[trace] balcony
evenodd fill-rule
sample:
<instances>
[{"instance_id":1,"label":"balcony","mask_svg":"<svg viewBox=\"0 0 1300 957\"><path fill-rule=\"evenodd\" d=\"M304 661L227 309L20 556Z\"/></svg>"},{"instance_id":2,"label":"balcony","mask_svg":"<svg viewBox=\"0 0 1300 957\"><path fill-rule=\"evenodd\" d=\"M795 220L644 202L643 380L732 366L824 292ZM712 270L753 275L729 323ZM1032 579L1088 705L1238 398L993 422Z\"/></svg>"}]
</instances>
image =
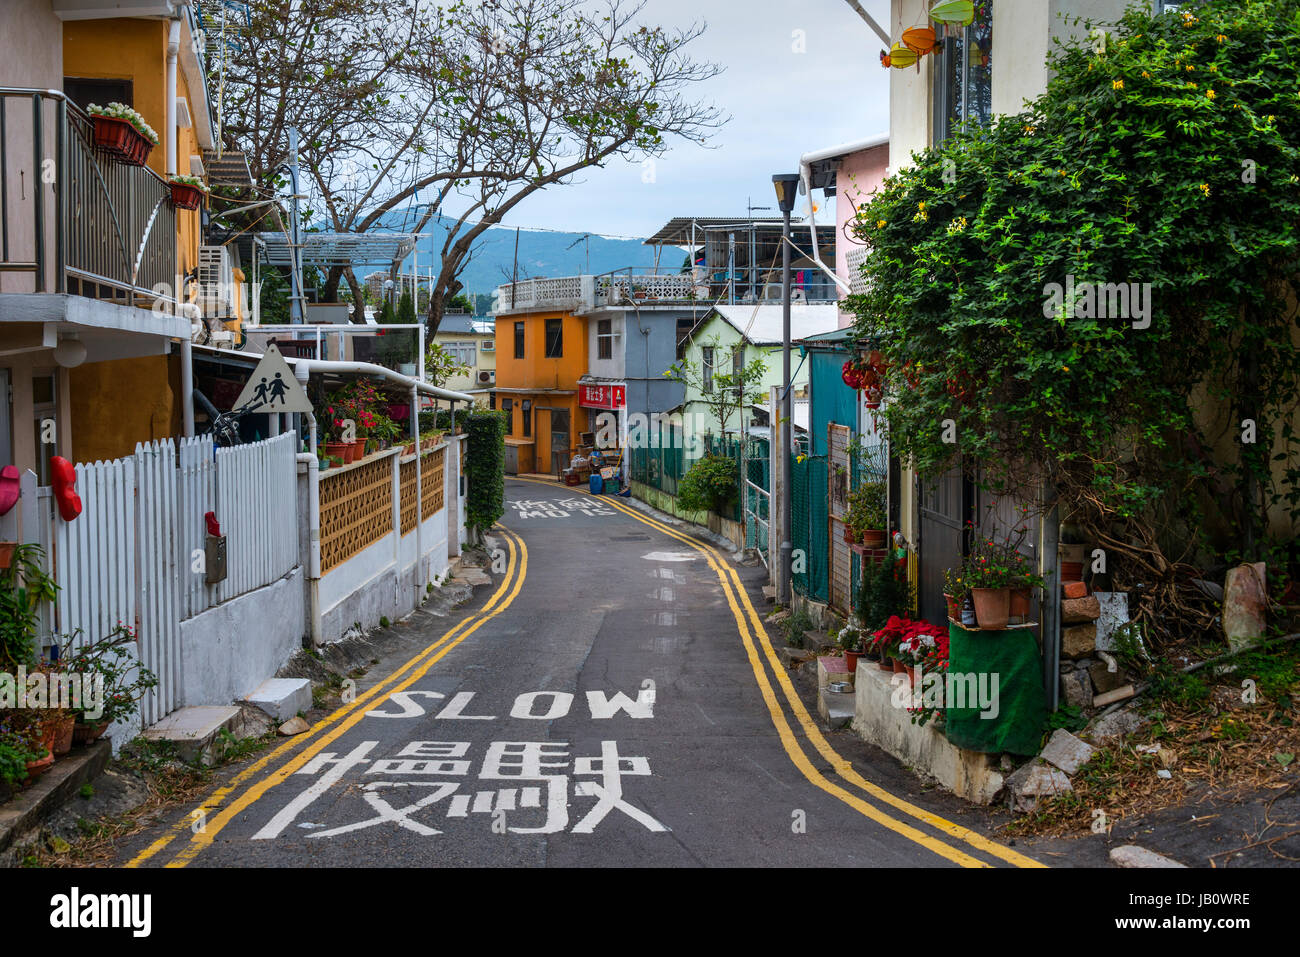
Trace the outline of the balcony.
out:
<instances>
[{"instance_id":1,"label":"balcony","mask_svg":"<svg viewBox=\"0 0 1300 957\"><path fill-rule=\"evenodd\" d=\"M547 310L582 312L611 307L652 307L764 302L781 302L781 270L748 270L742 267L728 268L725 264L716 268L697 266L693 273L666 272L650 267L628 267L599 275L528 279L498 287L496 315ZM834 281L814 267L801 266L793 271L793 295L796 302L835 302L838 297Z\"/></svg>"},{"instance_id":2,"label":"balcony","mask_svg":"<svg viewBox=\"0 0 1300 957\"><path fill-rule=\"evenodd\" d=\"M94 147L92 119L59 92L0 87L0 293L63 293L166 313L176 313L176 211L171 202L169 185L146 166L131 166Z\"/></svg>"}]
</instances>

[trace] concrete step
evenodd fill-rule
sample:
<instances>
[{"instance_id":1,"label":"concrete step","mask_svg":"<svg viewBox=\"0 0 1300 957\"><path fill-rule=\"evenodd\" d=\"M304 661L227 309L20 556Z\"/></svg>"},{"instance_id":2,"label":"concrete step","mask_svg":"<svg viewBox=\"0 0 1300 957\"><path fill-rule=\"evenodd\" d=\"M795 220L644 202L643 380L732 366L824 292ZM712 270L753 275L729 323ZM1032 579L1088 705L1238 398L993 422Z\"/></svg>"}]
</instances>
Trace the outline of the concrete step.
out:
<instances>
[{"instance_id":1,"label":"concrete step","mask_svg":"<svg viewBox=\"0 0 1300 957\"><path fill-rule=\"evenodd\" d=\"M78 790L101 774L111 759L111 743L106 737L89 745L75 746L68 755L57 758L52 768L25 788L16 792L0 805L0 867L14 866L18 846L39 829L44 822L77 797Z\"/></svg>"},{"instance_id":2,"label":"concrete step","mask_svg":"<svg viewBox=\"0 0 1300 957\"><path fill-rule=\"evenodd\" d=\"M259 708L280 723L286 721L301 712L305 713L312 708L312 691L311 682L304 678L274 678L266 680L244 700Z\"/></svg>"},{"instance_id":3,"label":"concrete step","mask_svg":"<svg viewBox=\"0 0 1300 957\"><path fill-rule=\"evenodd\" d=\"M824 689L819 692L818 701L819 714L831 730L835 730L846 727L851 723L854 717L855 701L855 694L851 691L843 693L836 693Z\"/></svg>"},{"instance_id":4,"label":"concrete step","mask_svg":"<svg viewBox=\"0 0 1300 957\"><path fill-rule=\"evenodd\" d=\"M196 706L179 709L144 731L143 736L146 740L172 742L183 760L211 763L219 748L213 747L219 732L224 729L235 733L236 727L242 720L241 709L235 706Z\"/></svg>"}]
</instances>

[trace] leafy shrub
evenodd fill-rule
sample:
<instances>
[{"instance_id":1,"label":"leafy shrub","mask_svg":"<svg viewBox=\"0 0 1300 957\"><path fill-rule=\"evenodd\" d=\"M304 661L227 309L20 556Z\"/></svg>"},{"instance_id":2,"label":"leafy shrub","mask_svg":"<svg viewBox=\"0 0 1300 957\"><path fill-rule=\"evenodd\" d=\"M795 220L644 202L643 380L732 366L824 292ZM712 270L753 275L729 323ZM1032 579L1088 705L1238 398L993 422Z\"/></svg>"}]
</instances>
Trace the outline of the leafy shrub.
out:
<instances>
[{"instance_id":1,"label":"leafy shrub","mask_svg":"<svg viewBox=\"0 0 1300 957\"><path fill-rule=\"evenodd\" d=\"M735 499L738 492L736 462L730 457L709 454L693 464L678 484L677 498L680 508L691 512L705 510L720 512Z\"/></svg>"},{"instance_id":2,"label":"leafy shrub","mask_svg":"<svg viewBox=\"0 0 1300 957\"><path fill-rule=\"evenodd\" d=\"M466 443L465 466L468 487L466 501L466 523L479 541L487 530L503 515L505 510L504 489L506 414L502 411L476 409L466 419Z\"/></svg>"}]
</instances>

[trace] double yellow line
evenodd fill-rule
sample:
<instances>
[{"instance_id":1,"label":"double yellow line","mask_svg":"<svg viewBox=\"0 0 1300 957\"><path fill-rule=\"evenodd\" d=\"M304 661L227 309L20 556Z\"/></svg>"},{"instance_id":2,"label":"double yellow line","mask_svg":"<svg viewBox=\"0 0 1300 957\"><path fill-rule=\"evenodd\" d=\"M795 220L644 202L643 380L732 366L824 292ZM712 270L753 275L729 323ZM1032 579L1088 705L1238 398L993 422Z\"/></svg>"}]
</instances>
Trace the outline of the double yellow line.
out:
<instances>
[{"instance_id":1,"label":"double yellow line","mask_svg":"<svg viewBox=\"0 0 1300 957\"><path fill-rule=\"evenodd\" d=\"M761 620L735 570L714 548L649 516L611 495L601 501L638 521L697 550L716 573L740 633L753 672L783 746L791 760L808 781L888 829L915 842L946 859L965 867L989 867L988 863L896 817L832 781L814 767L799 744L759 656L759 647L781 687L791 714L814 749L831 765L838 777L886 806L982 853L1015 866L1039 868L1045 865L971 830L907 802L862 777L851 764L831 747L804 705L771 644ZM522 478L545 486L550 483Z\"/></svg>"},{"instance_id":2,"label":"double yellow line","mask_svg":"<svg viewBox=\"0 0 1300 957\"><path fill-rule=\"evenodd\" d=\"M339 708L302 735L292 738L248 767L207 797L204 802L173 824L169 830L124 866L137 867L152 859L186 831L192 832L187 842L165 866L184 867L215 840L222 829L251 805L306 764L313 757L361 721L374 702L393 693L403 691L426 674L431 667L484 624L509 607L519 593L527 573L528 551L522 538L498 526L507 546L507 569L505 577L483 608L469 615L368 692ZM301 748L290 760L267 776L252 784L227 806L225 800L275 762Z\"/></svg>"}]
</instances>

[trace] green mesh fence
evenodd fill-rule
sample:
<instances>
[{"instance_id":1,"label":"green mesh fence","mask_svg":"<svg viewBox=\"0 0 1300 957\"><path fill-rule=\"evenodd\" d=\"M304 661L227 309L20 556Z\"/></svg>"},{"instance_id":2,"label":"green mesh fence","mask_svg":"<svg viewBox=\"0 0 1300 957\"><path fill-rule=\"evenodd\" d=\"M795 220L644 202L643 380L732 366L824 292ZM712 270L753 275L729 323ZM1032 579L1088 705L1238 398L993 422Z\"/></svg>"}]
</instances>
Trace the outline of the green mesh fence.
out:
<instances>
[{"instance_id":1,"label":"green mesh fence","mask_svg":"<svg viewBox=\"0 0 1300 957\"><path fill-rule=\"evenodd\" d=\"M742 490L742 504L745 528L745 547L757 550L770 568L769 542L771 475L770 441L760 438L750 438L747 442L743 461L745 481Z\"/></svg>"},{"instance_id":2,"label":"green mesh fence","mask_svg":"<svg viewBox=\"0 0 1300 957\"><path fill-rule=\"evenodd\" d=\"M791 470L791 541L793 550L792 573L792 587L800 594L812 600L825 602L829 600L828 532L827 492L828 470L825 457L809 457L800 462L792 455Z\"/></svg>"}]
</instances>

